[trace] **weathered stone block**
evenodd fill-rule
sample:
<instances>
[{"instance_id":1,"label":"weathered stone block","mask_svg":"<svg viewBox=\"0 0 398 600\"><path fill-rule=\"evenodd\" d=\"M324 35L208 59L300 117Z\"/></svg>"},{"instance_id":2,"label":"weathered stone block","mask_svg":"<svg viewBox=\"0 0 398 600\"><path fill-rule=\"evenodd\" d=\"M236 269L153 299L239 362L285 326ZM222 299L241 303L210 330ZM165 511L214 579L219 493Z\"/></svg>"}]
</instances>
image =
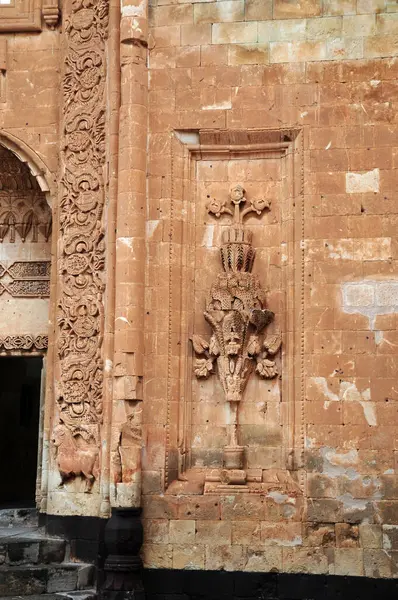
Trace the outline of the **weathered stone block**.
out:
<instances>
[{"instance_id":1,"label":"weathered stone block","mask_svg":"<svg viewBox=\"0 0 398 600\"><path fill-rule=\"evenodd\" d=\"M173 569L191 569L195 570L200 569L204 569L204 562L205 560L204 555L205 551L204 546L198 545L175 545L173 548Z\"/></svg>"},{"instance_id":2,"label":"weathered stone block","mask_svg":"<svg viewBox=\"0 0 398 600\"><path fill-rule=\"evenodd\" d=\"M243 546L237 545L229 546L231 545L206 545L205 550L205 569L210 570L238 571L242 571L246 565L247 557L247 550Z\"/></svg>"},{"instance_id":3,"label":"weathered stone block","mask_svg":"<svg viewBox=\"0 0 398 600\"><path fill-rule=\"evenodd\" d=\"M342 513L342 505L338 500L332 499L310 499L308 502L308 520L314 522L329 523L333 523L341 521Z\"/></svg>"},{"instance_id":4,"label":"weathered stone block","mask_svg":"<svg viewBox=\"0 0 398 600\"><path fill-rule=\"evenodd\" d=\"M299 17L297 18L320 16L322 9L321 2L318 0L304 0L303 2L299 2L296 0L274 0L273 17L277 19L280 18L292 18Z\"/></svg>"},{"instance_id":5,"label":"weathered stone block","mask_svg":"<svg viewBox=\"0 0 398 600\"><path fill-rule=\"evenodd\" d=\"M359 547L359 528L357 525L353 525L346 523L336 523L335 527L336 531L336 543L337 547L342 547L346 548Z\"/></svg>"},{"instance_id":6,"label":"weathered stone block","mask_svg":"<svg viewBox=\"0 0 398 600\"><path fill-rule=\"evenodd\" d=\"M268 548L264 551L254 550L248 549L247 554L247 560L244 571L255 572L260 572L281 571L283 567L282 560L282 548L272 547L273 548Z\"/></svg>"},{"instance_id":7,"label":"weathered stone block","mask_svg":"<svg viewBox=\"0 0 398 600\"><path fill-rule=\"evenodd\" d=\"M316 574L329 573L329 561L327 555L318 548L283 548L283 570L287 572L297 573L310 572Z\"/></svg>"},{"instance_id":8,"label":"weathered stone block","mask_svg":"<svg viewBox=\"0 0 398 600\"><path fill-rule=\"evenodd\" d=\"M222 44L235 43L244 44L257 42L257 22L250 22L246 23L217 23L212 26L212 44Z\"/></svg>"},{"instance_id":9,"label":"weathered stone block","mask_svg":"<svg viewBox=\"0 0 398 600\"><path fill-rule=\"evenodd\" d=\"M306 523L305 526L305 531L303 540L303 544L305 545L318 547L323 546L327 547L330 546L334 547L336 542L335 528L334 524L314 523Z\"/></svg>"},{"instance_id":10,"label":"weathered stone block","mask_svg":"<svg viewBox=\"0 0 398 600\"><path fill-rule=\"evenodd\" d=\"M378 549L364 549L364 573L366 577L384 577L389 578L392 574L392 562L390 557L384 550Z\"/></svg>"},{"instance_id":11,"label":"weathered stone block","mask_svg":"<svg viewBox=\"0 0 398 600\"><path fill-rule=\"evenodd\" d=\"M263 21L268 19L272 19L272 0L245 0L245 21Z\"/></svg>"},{"instance_id":12,"label":"weathered stone block","mask_svg":"<svg viewBox=\"0 0 398 600\"><path fill-rule=\"evenodd\" d=\"M200 3L194 5L194 23L215 23L219 22L221 23L239 21L244 21L244 0L222 0L215 3Z\"/></svg>"},{"instance_id":13,"label":"weathered stone block","mask_svg":"<svg viewBox=\"0 0 398 600\"><path fill-rule=\"evenodd\" d=\"M171 520L169 526L169 542L175 544L183 544L194 543L195 537L195 520L182 520L184 521Z\"/></svg>"},{"instance_id":14,"label":"weathered stone block","mask_svg":"<svg viewBox=\"0 0 398 600\"><path fill-rule=\"evenodd\" d=\"M360 543L363 548L374 549L382 548L383 539L382 528L380 525L374 525L365 523L359 524Z\"/></svg>"},{"instance_id":15,"label":"weathered stone block","mask_svg":"<svg viewBox=\"0 0 398 600\"><path fill-rule=\"evenodd\" d=\"M364 574L363 557L363 550L358 548L336 548L335 552L334 571L336 575L354 575L359 576Z\"/></svg>"}]
</instances>

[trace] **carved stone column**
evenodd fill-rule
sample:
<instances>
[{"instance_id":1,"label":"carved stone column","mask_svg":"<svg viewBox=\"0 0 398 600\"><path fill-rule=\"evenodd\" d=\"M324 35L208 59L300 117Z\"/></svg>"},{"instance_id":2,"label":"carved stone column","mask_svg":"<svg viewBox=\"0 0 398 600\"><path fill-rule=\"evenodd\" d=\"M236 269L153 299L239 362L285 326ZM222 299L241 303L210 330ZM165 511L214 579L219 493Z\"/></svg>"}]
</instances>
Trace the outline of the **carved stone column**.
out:
<instances>
[{"instance_id":1,"label":"carved stone column","mask_svg":"<svg viewBox=\"0 0 398 600\"><path fill-rule=\"evenodd\" d=\"M58 275L56 297L54 386L55 390L55 414L52 425L51 450L53 458L49 479L47 512L53 514L98 516L100 508L100 481L103 411L103 370L104 298L106 282L105 265L106 253L105 232L106 148L106 80L107 76L106 51L109 5L108 0L93 0L88 4L75 0L69 0L64 3L63 54L61 140L58 215L56 227L58 234Z\"/></svg>"},{"instance_id":2,"label":"carved stone column","mask_svg":"<svg viewBox=\"0 0 398 600\"><path fill-rule=\"evenodd\" d=\"M105 529L104 546L103 581L100 585L100 599L137 598L144 597L141 576L142 563L138 553L142 545L141 502L141 417L144 340L143 330L144 318L146 173L147 117L147 3L137 0L121 1L120 46L121 66L118 179L118 193L116 227L115 314L115 349L113 366L114 380L111 442L110 491L112 515Z\"/></svg>"},{"instance_id":3,"label":"carved stone column","mask_svg":"<svg viewBox=\"0 0 398 600\"><path fill-rule=\"evenodd\" d=\"M121 97L119 135L118 197L116 227L116 274L114 388L111 446L111 504L115 507L139 507L141 502L141 412L144 340L143 328L144 316L145 250L146 166L147 126L147 100L148 90L146 61L147 55L147 4L136 0L123 1L121 5L120 49L121 61Z\"/></svg>"},{"instance_id":4,"label":"carved stone column","mask_svg":"<svg viewBox=\"0 0 398 600\"><path fill-rule=\"evenodd\" d=\"M143 532L140 518L141 508L113 508L112 515L105 528L104 535L104 559L99 579L99 600L144 600L145 596L142 581L142 562L139 556L139 552L143 541Z\"/></svg>"}]
</instances>

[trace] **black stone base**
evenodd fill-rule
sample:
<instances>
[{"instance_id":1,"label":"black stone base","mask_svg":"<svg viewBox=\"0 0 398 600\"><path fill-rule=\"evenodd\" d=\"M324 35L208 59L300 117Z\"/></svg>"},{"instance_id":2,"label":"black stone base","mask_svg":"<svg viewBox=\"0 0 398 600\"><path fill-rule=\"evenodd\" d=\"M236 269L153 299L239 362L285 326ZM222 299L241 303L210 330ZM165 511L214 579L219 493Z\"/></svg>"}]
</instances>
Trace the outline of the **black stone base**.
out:
<instances>
[{"instance_id":1,"label":"black stone base","mask_svg":"<svg viewBox=\"0 0 398 600\"><path fill-rule=\"evenodd\" d=\"M62 516L41 514L39 518L39 525L46 527L46 532L50 535L58 536L69 542L72 558L84 562L96 563L101 549L101 544L104 534L104 528L108 520L96 517L70 516Z\"/></svg>"},{"instance_id":2,"label":"black stone base","mask_svg":"<svg viewBox=\"0 0 398 600\"><path fill-rule=\"evenodd\" d=\"M71 558L86 562L92 562L96 567L96 585L99 600L145 600L145 596L142 581L142 564L139 554L143 539L140 508L112 509L111 519L105 519L90 517L40 515L39 525L46 528L47 534L58 536L70 543Z\"/></svg>"},{"instance_id":3,"label":"black stone base","mask_svg":"<svg viewBox=\"0 0 398 600\"><path fill-rule=\"evenodd\" d=\"M398 579L374 579L362 577L348 577L328 575L289 574L277 573L248 573L216 571L164 570L145 569L143 578L146 600L380 600L398 600Z\"/></svg>"},{"instance_id":4,"label":"black stone base","mask_svg":"<svg viewBox=\"0 0 398 600\"><path fill-rule=\"evenodd\" d=\"M105 527L100 561L99 565L97 587L99 600L146 600L142 581L142 562L139 554L143 540L143 532L141 520L141 508L113 508L111 517Z\"/></svg>"}]
</instances>

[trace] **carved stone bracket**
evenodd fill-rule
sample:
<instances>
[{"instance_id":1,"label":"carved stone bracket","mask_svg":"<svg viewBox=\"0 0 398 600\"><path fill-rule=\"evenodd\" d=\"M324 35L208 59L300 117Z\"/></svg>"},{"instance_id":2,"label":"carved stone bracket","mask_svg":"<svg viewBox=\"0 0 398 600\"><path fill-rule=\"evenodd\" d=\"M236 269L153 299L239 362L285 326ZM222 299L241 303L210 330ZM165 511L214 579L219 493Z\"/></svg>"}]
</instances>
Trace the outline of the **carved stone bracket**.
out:
<instances>
[{"instance_id":1,"label":"carved stone bracket","mask_svg":"<svg viewBox=\"0 0 398 600\"><path fill-rule=\"evenodd\" d=\"M238 443L238 407L251 374L254 370L261 378L270 379L276 377L278 372L273 358L281 348L281 336L277 334L271 336L263 335L264 330L274 318L274 313L266 308L266 299L258 278L251 272L256 254L252 242L252 232L243 226L244 217L253 212L259 215L265 210L270 208L270 202L263 198L253 198L248 203L243 185L238 184L231 189L229 205L225 199L211 199L207 206L208 212L218 218L225 213L233 218L233 224L224 231L222 236L221 257L223 271L212 285L204 313L205 318L214 332L209 341L197 335L192 336L193 349L198 357L194 363L194 371L197 378L206 378L212 374L216 367L226 400L230 406L230 422L228 426L228 444L224 449L224 463L227 470L234 470L224 476L224 484L246 484L246 475L243 470L244 450Z\"/></svg>"},{"instance_id":2,"label":"carved stone bracket","mask_svg":"<svg viewBox=\"0 0 398 600\"><path fill-rule=\"evenodd\" d=\"M60 16L60 12L58 4L58 0L43 0L43 7L42 9L43 19L50 29L54 29L58 22Z\"/></svg>"}]
</instances>

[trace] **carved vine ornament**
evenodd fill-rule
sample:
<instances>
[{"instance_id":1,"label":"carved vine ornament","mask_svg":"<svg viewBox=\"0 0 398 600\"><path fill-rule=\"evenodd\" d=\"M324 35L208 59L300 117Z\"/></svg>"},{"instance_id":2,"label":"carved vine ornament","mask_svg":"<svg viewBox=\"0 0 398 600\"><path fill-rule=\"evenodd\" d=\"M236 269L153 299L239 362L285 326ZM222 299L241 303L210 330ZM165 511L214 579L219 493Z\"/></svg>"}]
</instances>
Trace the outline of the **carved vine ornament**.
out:
<instances>
[{"instance_id":1,"label":"carved vine ornament","mask_svg":"<svg viewBox=\"0 0 398 600\"><path fill-rule=\"evenodd\" d=\"M243 225L244 217L253 212L259 215L265 210L270 208L270 201L263 199L255 199L247 200L243 186L237 185L231 189L228 203L224 200L212 199L207 206L208 212L218 218L225 214L230 215L234 223L222 232L221 259L223 269L212 286L206 302L204 316L213 331L209 341L198 335L193 335L192 342L196 357L194 361L194 372L197 378L208 378L216 369L224 392L226 401L230 403L231 417L228 434L228 445L224 450L224 461L227 468L241 469L243 464L243 448L238 445L238 405L242 398L250 376L254 371L263 379L274 379L278 374L274 358L281 346L281 334L264 335L264 331L274 318L274 313L266 308L266 297L258 279L252 272L255 255L255 250L252 244L252 232Z\"/></svg>"},{"instance_id":2,"label":"carved vine ornament","mask_svg":"<svg viewBox=\"0 0 398 600\"><path fill-rule=\"evenodd\" d=\"M85 491L90 491L99 471L100 426L102 422L103 367L102 352L104 321L103 297L105 285L105 251L103 218L104 200L105 124L105 92L106 70L105 48L108 29L109 0L72 0L70 13L66 16L64 29L66 42L65 69L63 80L63 144L61 157L63 168L60 205L60 238L61 242L60 265L61 295L57 308L57 347L60 377L57 388L57 399L59 407L59 422L53 430L53 445L57 450L57 464L62 480L61 485L78 476L85 480Z\"/></svg>"}]
</instances>

